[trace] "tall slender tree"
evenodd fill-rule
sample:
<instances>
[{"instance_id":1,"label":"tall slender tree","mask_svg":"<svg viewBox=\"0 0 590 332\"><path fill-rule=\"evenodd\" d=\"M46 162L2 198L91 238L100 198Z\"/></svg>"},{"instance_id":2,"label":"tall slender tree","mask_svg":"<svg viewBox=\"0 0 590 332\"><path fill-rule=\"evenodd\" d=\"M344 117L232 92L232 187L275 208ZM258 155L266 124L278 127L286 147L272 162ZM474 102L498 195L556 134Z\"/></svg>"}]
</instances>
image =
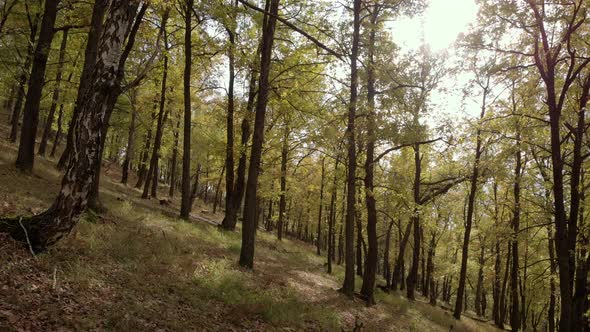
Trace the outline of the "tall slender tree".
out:
<instances>
[{"instance_id":1,"label":"tall slender tree","mask_svg":"<svg viewBox=\"0 0 590 332\"><path fill-rule=\"evenodd\" d=\"M52 40L54 35L54 27L57 15L57 8L59 1L55 0L46 0L38 40L34 53L31 72L24 109L23 122L20 138L18 154L16 161L16 167L20 170L26 172L32 172L34 164L34 150L37 133L38 119L46 68Z\"/></svg>"},{"instance_id":2,"label":"tall slender tree","mask_svg":"<svg viewBox=\"0 0 590 332\"><path fill-rule=\"evenodd\" d=\"M191 146L191 123L192 119L191 98L191 89L190 85L191 79L192 55L192 13L194 4L194 0L186 0L183 4L183 10L185 27L184 44L184 54L185 58L184 67L184 80L183 84L184 102L183 152L182 175L182 185L181 189L182 195L181 200L180 217L184 219L189 219L192 206L190 180L191 176L190 172Z\"/></svg>"},{"instance_id":3,"label":"tall slender tree","mask_svg":"<svg viewBox=\"0 0 590 332\"><path fill-rule=\"evenodd\" d=\"M350 99L349 99L346 137L347 135L347 180L346 185L347 189L346 204L345 235L345 277L343 283L342 292L350 298L354 296L355 279L354 270L354 244L355 210L356 158L355 125L358 91L358 71L357 64L359 52L360 28L360 21L362 2L361 0L354 0L353 13L353 26L352 45L350 58L351 62L350 68L351 72Z\"/></svg>"},{"instance_id":4,"label":"tall slender tree","mask_svg":"<svg viewBox=\"0 0 590 332\"><path fill-rule=\"evenodd\" d=\"M65 61L65 55L67 47L68 34L69 28L64 28L62 34L62 38L60 46L58 65L55 81L56 85L53 92L52 101L45 125L42 137L38 150L38 155L45 156L47 146L54 119L58 104L60 96L60 90L64 65Z\"/></svg>"},{"instance_id":5,"label":"tall slender tree","mask_svg":"<svg viewBox=\"0 0 590 332\"><path fill-rule=\"evenodd\" d=\"M276 22L279 8L279 0L267 0L268 14L264 14L261 53L258 96L256 108L252 144L246 189L246 193L242 234L242 243L239 263L241 266L252 269L254 265L254 259L255 239L257 224L257 200L258 178L262 154L262 145L264 141L264 131L266 111L270 87L269 80L272 52Z\"/></svg>"},{"instance_id":6,"label":"tall slender tree","mask_svg":"<svg viewBox=\"0 0 590 332\"><path fill-rule=\"evenodd\" d=\"M166 108L166 104L167 82L169 57L168 53L170 49L168 43L168 34L166 30L166 27L169 15L169 9L167 8L164 12L161 20L160 33L164 36L163 40L164 46L163 67L159 106L159 111L157 117L157 123L156 132L151 159L149 168L147 174L147 181L145 181L144 189L142 194L142 198L147 199L150 195L150 184L152 191L151 196L155 197L158 180L158 165L161 146L165 123L166 123L169 111Z\"/></svg>"}]
</instances>

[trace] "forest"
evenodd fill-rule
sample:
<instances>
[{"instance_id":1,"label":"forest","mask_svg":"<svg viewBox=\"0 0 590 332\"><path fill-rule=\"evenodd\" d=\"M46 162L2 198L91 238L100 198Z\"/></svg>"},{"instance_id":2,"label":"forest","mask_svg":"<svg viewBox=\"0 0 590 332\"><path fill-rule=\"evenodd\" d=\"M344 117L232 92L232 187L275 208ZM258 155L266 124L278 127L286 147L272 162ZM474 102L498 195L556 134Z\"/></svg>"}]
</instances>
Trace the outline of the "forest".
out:
<instances>
[{"instance_id":1,"label":"forest","mask_svg":"<svg viewBox=\"0 0 590 332\"><path fill-rule=\"evenodd\" d=\"M590 122L585 119L590 95L590 0L317 0L0 0L0 331L92 330L141 331L563 331L590 331L590 205L590 174ZM433 26L426 13L439 12L434 30L449 29L465 2L474 2L473 18L443 47L436 47L425 26Z\"/></svg>"}]
</instances>

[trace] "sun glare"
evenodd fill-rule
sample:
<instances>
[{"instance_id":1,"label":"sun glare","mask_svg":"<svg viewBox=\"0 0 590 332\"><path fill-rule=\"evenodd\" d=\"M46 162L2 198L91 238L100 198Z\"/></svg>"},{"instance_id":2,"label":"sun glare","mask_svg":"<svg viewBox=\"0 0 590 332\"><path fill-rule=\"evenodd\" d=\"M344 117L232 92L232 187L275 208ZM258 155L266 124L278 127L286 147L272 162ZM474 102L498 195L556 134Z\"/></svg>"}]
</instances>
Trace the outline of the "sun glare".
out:
<instances>
[{"instance_id":1,"label":"sun glare","mask_svg":"<svg viewBox=\"0 0 590 332\"><path fill-rule=\"evenodd\" d=\"M420 45L423 39L433 50L437 51L450 48L459 34L466 31L469 24L476 19L477 10L477 6L473 0L428 0L428 7L422 15L411 18L402 18L392 23L393 38L401 47L409 49L417 49Z\"/></svg>"}]
</instances>

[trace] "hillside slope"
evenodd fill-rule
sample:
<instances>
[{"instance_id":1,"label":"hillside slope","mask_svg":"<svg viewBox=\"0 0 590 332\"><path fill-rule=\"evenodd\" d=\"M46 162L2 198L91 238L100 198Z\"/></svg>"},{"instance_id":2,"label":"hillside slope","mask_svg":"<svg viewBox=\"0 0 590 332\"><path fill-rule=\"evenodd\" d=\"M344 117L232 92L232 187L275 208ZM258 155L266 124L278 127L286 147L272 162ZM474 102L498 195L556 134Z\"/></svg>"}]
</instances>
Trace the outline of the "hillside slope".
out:
<instances>
[{"instance_id":1,"label":"hillside slope","mask_svg":"<svg viewBox=\"0 0 590 332\"><path fill-rule=\"evenodd\" d=\"M358 298L353 302L336 292L342 281L342 267L337 267L334 275L326 275L323 257L316 256L311 246L291 240L277 241L273 235L260 231L256 251L255 271L251 272L240 269L236 263L240 248L240 233L223 233L203 220L218 221L221 215L195 215L195 220L189 223L176 219L174 207L162 207L155 201L139 200L140 192L118 184L108 171L102 182L102 199L109 211L101 215L87 214L69 237L45 253L33 257L25 246L0 235L0 330L30 331L67 330L175 331L303 330L330 331L350 330L362 322L365 331L448 331L452 325L454 331L494 331L494 327L465 318L459 324L443 309L433 307L421 301L410 303L398 294L377 293L378 305L368 308ZM55 169L52 161L39 158L33 176L21 175L12 165L16 149L2 138L0 146L0 216L37 213L49 205L59 187L59 174Z\"/></svg>"}]
</instances>

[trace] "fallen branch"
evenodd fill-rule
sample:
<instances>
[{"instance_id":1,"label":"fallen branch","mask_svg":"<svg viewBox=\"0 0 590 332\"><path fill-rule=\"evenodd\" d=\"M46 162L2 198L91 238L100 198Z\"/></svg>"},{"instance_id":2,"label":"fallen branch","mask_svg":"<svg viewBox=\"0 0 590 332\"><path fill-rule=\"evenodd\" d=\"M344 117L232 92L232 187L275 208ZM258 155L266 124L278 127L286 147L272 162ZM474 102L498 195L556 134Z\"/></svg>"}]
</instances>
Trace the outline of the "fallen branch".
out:
<instances>
[{"instance_id":1,"label":"fallen branch","mask_svg":"<svg viewBox=\"0 0 590 332\"><path fill-rule=\"evenodd\" d=\"M26 229L22 223L22 217L20 217L18 222L22 229L24 233L30 252L32 255L32 256L36 258L36 256L29 238L28 233Z\"/></svg>"}]
</instances>

